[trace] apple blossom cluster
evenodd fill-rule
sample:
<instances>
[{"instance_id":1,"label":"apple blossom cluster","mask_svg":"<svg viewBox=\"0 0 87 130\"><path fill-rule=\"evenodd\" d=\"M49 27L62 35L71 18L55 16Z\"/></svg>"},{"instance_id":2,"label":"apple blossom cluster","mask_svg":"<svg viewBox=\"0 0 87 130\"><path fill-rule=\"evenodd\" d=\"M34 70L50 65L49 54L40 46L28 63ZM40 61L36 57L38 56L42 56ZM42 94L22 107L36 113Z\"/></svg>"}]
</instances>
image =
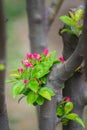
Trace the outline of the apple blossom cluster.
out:
<instances>
[{"instance_id":1,"label":"apple blossom cluster","mask_svg":"<svg viewBox=\"0 0 87 130\"><path fill-rule=\"evenodd\" d=\"M27 103L30 104L37 105L41 105L43 104L45 99L50 100L51 100L51 97L55 95L54 91L49 87L51 86L46 86L47 75L49 74L50 70L53 66L55 64L59 63L64 62L64 58L62 57L59 58L59 60L56 56L56 52L55 51L51 52L49 52L49 50L45 48L42 53L43 54L35 53L27 53L25 58L23 59L21 63L22 63L22 67L19 68L15 70L13 74L10 75L13 76L13 77L6 81L8 82L12 82L12 94L14 98L18 96L20 96L19 101L24 97L26 97Z\"/></svg>"}]
</instances>

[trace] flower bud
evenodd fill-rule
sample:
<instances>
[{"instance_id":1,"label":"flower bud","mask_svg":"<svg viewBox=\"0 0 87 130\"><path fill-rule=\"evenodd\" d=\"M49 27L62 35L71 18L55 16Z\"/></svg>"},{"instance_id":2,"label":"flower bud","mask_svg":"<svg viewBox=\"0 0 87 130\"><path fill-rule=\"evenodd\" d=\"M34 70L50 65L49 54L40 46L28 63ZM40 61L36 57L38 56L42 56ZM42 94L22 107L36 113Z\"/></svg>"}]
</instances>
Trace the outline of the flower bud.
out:
<instances>
[{"instance_id":1,"label":"flower bud","mask_svg":"<svg viewBox=\"0 0 87 130\"><path fill-rule=\"evenodd\" d=\"M28 80L25 79L24 82L26 85L28 82Z\"/></svg>"},{"instance_id":2,"label":"flower bud","mask_svg":"<svg viewBox=\"0 0 87 130\"><path fill-rule=\"evenodd\" d=\"M44 53L43 51L44 55L45 56L48 54L49 50L45 48L44 49Z\"/></svg>"},{"instance_id":3,"label":"flower bud","mask_svg":"<svg viewBox=\"0 0 87 130\"><path fill-rule=\"evenodd\" d=\"M18 72L24 72L24 69L22 68L18 68Z\"/></svg>"},{"instance_id":4,"label":"flower bud","mask_svg":"<svg viewBox=\"0 0 87 130\"><path fill-rule=\"evenodd\" d=\"M70 97L66 96L68 97L65 97L65 101L69 102L71 100Z\"/></svg>"}]
</instances>

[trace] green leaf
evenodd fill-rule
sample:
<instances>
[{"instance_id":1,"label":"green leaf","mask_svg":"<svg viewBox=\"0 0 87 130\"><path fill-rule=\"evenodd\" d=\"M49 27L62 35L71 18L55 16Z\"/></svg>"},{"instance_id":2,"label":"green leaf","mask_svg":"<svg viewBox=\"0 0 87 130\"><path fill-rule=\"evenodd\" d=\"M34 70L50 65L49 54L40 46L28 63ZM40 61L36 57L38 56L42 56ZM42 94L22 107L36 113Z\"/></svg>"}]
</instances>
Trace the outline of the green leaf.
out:
<instances>
[{"instance_id":1,"label":"green leaf","mask_svg":"<svg viewBox=\"0 0 87 130\"><path fill-rule=\"evenodd\" d=\"M45 84L46 84L47 78L46 76L45 76L41 78L42 83Z\"/></svg>"},{"instance_id":2,"label":"green leaf","mask_svg":"<svg viewBox=\"0 0 87 130\"><path fill-rule=\"evenodd\" d=\"M49 87L44 87L44 90L47 90L51 96L54 96L55 94L53 90Z\"/></svg>"},{"instance_id":3,"label":"green leaf","mask_svg":"<svg viewBox=\"0 0 87 130\"><path fill-rule=\"evenodd\" d=\"M52 51L54 52L49 53L49 55L47 55L46 59L45 59L43 63L42 61L43 67L45 67L49 69L54 65L52 64L59 63L58 59L56 57L56 51Z\"/></svg>"},{"instance_id":4,"label":"green leaf","mask_svg":"<svg viewBox=\"0 0 87 130\"><path fill-rule=\"evenodd\" d=\"M13 98L17 97L21 92L24 88L25 87L24 83L18 82L16 82L16 83L12 85L12 94Z\"/></svg>"},{"instance_id":5,"label":"green leaf","mask_svg":"<svg viewBox=\"0 0 87 130\"><path fill-rule=\"evenodd\" d=\"M75 120L78 116L78 115L74 113L71 113L67 115L64 117L70 120Z\"/></svg>"},{"instance_id":6,"label":"green leaf","mask_svg":"<svg viewBox=\"0 0 87 130\"><path fill-rule=\"evenodd\" d=\"M64 115L64 109L62 105L58 105L57 109L56 110L57 116L61 117L62 116Z\"/></svg>"},{"instance_id":7,"label":"green leaf","mask_svg":"<svg viewBox=\"0 0 87 130\"><path fill-rule=\"evenodd\" d=\"M44 102L44 98L43 97L39 95L39 96L36 101L38 105L42 105Z\"/></svg>"},{"instance_id":8,"label":"green leaf","mask_svg":"<svg viewBox=\"0 0 87 130\"><path fill-rule=\"evenodd\" d=\"M75 13L75 20L77 21L81 20L82 16L83 16L84 10L82 9L78 9Z\"/></svg>"},{"instance_id":9,"label":"green leaf","mask_svg":"<svg viewBox=\"0 0 87 130\"><path fill-rule=\"evenodd\" d=\"M64 23L70 26L75 26L76 24L76 23L73 19L68 16L64 15L66 16L60 16L60 18L59 19Z\"/></svg>"},{"instance_id":10,"label":"green leaf","mask_svg":"<svg viewBox=\"0 0 87 130\"><path fill-rule=\"evenodd\" d=\"M38 79L43 77L49 73L50 71L50 69L53 65L56 60L56 52L55 51L50 53L49 52L49 56L48 54L47 56L44 60L43 58L43 62L42 60L41 63L36 65L34 69L33 68L31 75L33 76L31 77L37 78L38 78Z\"/></svg>"},{"instance_id":11,"label":"green leaf","mask_svg":"<svg viewBox=\"0 0 87 130\"><path fill-rule=\"evenodd\" d=\"M10 78L10 79L4 81L7 83L16 82L18 80L14 78Z\"/></svg>"},{"instance_id":12,"label":"green leaf","mask_svg":"<svg viewBox=\"0 0 87 130\"><path fill-rule=\"evenodd\" d=\"M32 104L35 106L37 106L38 105L36 101Z\"/></svg>"},{"instance_id":13,"label":"green leaf","mask_svg":"<svg viewBox=\"0 0 87 130\"><path fill-rule=\"evenodd\" d=\"M75 19L75 14L71 11L69 11L69 14L72 19Z\"/></svg>"},{"instance_id":14,"label":"green leaf","mask_svg":"<svg viewBox=\"0 0 87 130\"><path fill-rule=\"evenodd\" d=\"M30 80L28 84L28 86L33 92L37 92L39 88L39 85L37 81L35 80Z\"/></svg>"},{"instance_id":15,"label":"green leaf","mask_svg":"<svg viewBox=\"0 0 87 130\"><path fill-rule=\"evenodd\" d=\"M64 117L70 120L72 120L78 123L83 127L85 127L85 126L82 120L77 114L73 113L67 115Z\"/></svg>"},{"instance_id":16,"label":"green leaf","mask_svg":"<svg viewBox=\"0 0 87 130\"><path fill-rule=\"evenodd\" d=\"M68 112L72 111L73 107L73 103L71 102L67 102L64 107L65 114L66 113L70 113Z\"/></svg>"},{"instance_id":17,"label":"green leaf","mask_svg":"<svg viewBox=\"0 0 87 130\"><path fill-rule=\"evenodd\" d=\"M42 67L44 68L44 72L47 71L49 72L49 70L51 67L53 63L54 62L49 59L47 59L47 60L41 63Z\"/></svg>"},{"instance_id":18,"label":"green leaf","mask_svg":"<svg viewBox=\"0 0 87 130\"><path fill-rule=\"evenodd\" d=\"M20 74L22 74L22 78L25 79L29 79L30 75L29 69L30 71L29 67L28 69L25 68L23 73Z\"/></svg>"},{"instance_id":19,"label":"green leaf","mask_svg":"<svg viewBox=\"0 0 87 130\"><path fill-rule=\"evenodd\" d=\"M75 34L72 30L68 28L65 28L61 30L61 33L67 32L71 34Z\"/></svg>"},{"instance_id":20,"label":"green leaf","mask_svg":"<svg viewBox=\"0 0 87 130\"><path fill-rule=\"evenodd\" d=\"M48 54L50 55L48 56L49 58L48 57L48 62L47 66L49 64L51 68L54 64L59 63L61 62L57 59L56 55L57 55L56 51L54 51Z\"/></svg>"},{"instance_id":21,"label":"green leaf","mask_svg":"<svg viewBox=\"0 0 87 130\"><path fill-rule=\"evenodd\" d=\"M33 104L36 100L38 97L39 96L35 93L33 92L31 90L27 96L27 103L29 104Z\"/></svg>"},{"instance_id":22,"label":"green leaf","mask_svg":"<svg viewBox=\"0 0 87 130\"><path fill-rule=\"evenodd\" d=\"M57 51L54 51L48 54L51 55L49 59L51 62L54 62L56 58L57 53L55 52Z\"/></svg>"},{"instance_id":23,"label":"green leaf","mask_svg":"<svg viewBox=\"0 0 87 130\"><path fill-rule=\"evenodd\" d=\"M48 68L47 67L43 67L43 65L41 64L37 64L39 65L36 65L34 69L32 71L32 77L40 79L38 78L41 78L49 72Z\"/></svg>"},{"instance_id":24,"label":"green leaf","mask_svg":"<svg viewBox=\"0 0 87 130\"><path fill-rule=\"evenodd\" d=\"M52 94L50 93L48 88L46 87L44 87L40 89L39 94L43 97L49 100L51 100L51 98Z\"/></svg>"},{"instance_id":25,"label":"green leaf","mask_svg":"<svg viewBox=\"0 0 87 130\"><path fill-rule=\"evenodd\" d=\"M62 63L58 60L55 60L53 63L53 65L58 63Z\"/></svg>"},{"instance_id":26,"label":"green leaf","mask_svg":"<svg viewBox=\"0 0 87 130\"><path fill-rule=\"evenodd\" d=\"M26 96L28 95L28 94L31 90L30 89L25 87L21 92L20 94L22 94Z\"/></svg>"},{"instance_id":27,"label":"green leaf","mask_svg":"<svg viewBox=\"0 0 87 130\"><path fill-rule=\"evenodd\" d=\"M83 122L81 118L77 117L76 117L75 121L79 124L84 128L85 128L84 122Z\"/></svg>"}]
</instances>

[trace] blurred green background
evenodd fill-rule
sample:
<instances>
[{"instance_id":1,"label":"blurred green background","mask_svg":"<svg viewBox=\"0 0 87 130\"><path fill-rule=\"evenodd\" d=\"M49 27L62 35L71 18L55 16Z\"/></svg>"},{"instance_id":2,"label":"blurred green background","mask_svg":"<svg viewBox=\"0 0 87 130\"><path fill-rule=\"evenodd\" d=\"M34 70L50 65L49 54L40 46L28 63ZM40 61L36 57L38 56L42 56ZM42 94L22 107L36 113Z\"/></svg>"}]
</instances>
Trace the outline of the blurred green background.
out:
<instances>
[{"instance_id":1,"label":"blurred green background","mask_svg":"<svg viewBox=\"0 0 87 130\"><path fill-rule=\"evenodd\" d=\"M10 65L9 68L11 67L13 68L14 66L18 66L17 62L18 64L18 62L15 61L20 60L20 57L21 59L23 55L24 55L22 51L21 51L22 53L20 54L20 51L22 47L22 42L21 44L22 39L20 39L21 35L22 34L18 34L21 33L19 32L24 33L25 29L24 31L26 24L25 26L26 22L26 13L25 0L5 0L4 4L5 14L6 19L8 20L6 25L7 31L7 61L11 63L12 64L8 64ZM24 25L24 29L23 27Z\"/></svg>"},{"instance_id":2,"label":"blurred green background","mask_svg":"<svg viewBox=\"0 0 87 130\"><path fill-rule=\"evenodd\" d=\"M28 36L29 35L28 32L27 17L26 12L26 5L25 0L4 0L4 2L5 16L8 20L6 24L7 40L7 69L6 78L8 79L10 73L12 69L17 68L21 66L20 61L24 58L26 53L30 51L30 48ZM8 112L9 120L10 130L38 130L37 120L35 107L27 105L25 99L23 100L18 104L17 100L19 99L14 100L11 95L11 88L9 84L6 84L6 99ZM83 0L77 0L69 1L71 0L66 0L63 5L58 15L57 16L55 21L53 25L50 30L49 35L49 43L48 41L49 49L52 50L57 50L59 56L60 54L61 56L62 48L62 43L61 39L58 35L58 31L61 26L62 26L60 20L59 22L58 17L62 14L66 13L70 7L76 7L80 2L81 4ZM47 4L49 5L50 1L51 0L47 0ZM86 115L87 111L86 110L84 115ZM85 120L86 123L86 116L84 116Z\"/></svg>"}]
</instances>

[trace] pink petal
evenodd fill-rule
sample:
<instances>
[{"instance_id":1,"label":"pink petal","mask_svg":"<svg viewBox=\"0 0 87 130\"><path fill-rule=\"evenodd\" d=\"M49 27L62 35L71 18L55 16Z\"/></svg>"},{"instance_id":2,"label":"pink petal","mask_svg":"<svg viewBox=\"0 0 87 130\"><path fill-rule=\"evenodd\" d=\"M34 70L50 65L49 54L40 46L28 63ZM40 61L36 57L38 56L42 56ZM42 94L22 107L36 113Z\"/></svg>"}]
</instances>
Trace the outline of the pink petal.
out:
<instances>
[{"instance_id":1,"label":"pink petal","mask_svg":"<svg viewBox=\"0 0 87 130\"><path fill-rule=\"evenodd\" d=\"M25 84L28 83L28 80L25 79L24 82Z\"/></svg>"},{"instance_id":2,"label":"pink petal","mask_svg":"<svg viewBox=\"0 0 87 130\"><path fill-rule=\"evenodd\" d=\"M33 59L33 57L34 59L33 54L27 53L26 55L27 59Z\"/></svg>"},{"instance_id":3,"label":"pink petal","mask_svg":"<svg viewBox=\"0 0 87 130\"><path fill-rule=\"evenodd\" d=\"M62 62L66 61L65 60L63 56L62 56L58 58L60 59L59 60Z\"/></svg>"},{"instance_id":4,"label":"pink petal","mask_svg":"<svg viewBox=\"0 0 87 130\"><path fill-rule=\"evenodd\" d=\"M45 57L48 53L49 51L49 50L45 48L44 47L44 51L43 52Z\"/></svg>"}]
</instances>

